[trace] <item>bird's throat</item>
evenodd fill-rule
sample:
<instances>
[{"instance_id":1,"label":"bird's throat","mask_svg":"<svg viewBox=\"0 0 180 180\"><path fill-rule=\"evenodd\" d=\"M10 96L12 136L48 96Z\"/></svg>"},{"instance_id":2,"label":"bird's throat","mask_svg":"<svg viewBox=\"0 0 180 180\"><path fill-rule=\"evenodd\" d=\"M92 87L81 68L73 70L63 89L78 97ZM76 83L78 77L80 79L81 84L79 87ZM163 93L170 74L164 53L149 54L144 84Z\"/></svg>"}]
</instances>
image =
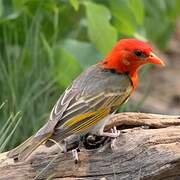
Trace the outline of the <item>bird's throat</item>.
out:
<instances>
[{"instance_id":1,"label":"bird's throat","mask_svg":"<svg viewBox=\"0 0 180 180\"><path fill-rule=\"evenodd\" d=\"M132 82L133 88L134 89L136 89L138 82L138 73L137 75L138 65L137 67L133 66L134 67L130 68L126 65L123 64L123 61L118 61L108 60L108 62L106 58L105 60L104 60L100 62L100 66L104 69L112 71L118 74L120 74L127 73L129 76ZM117 63L118 62L120 63Z\"/></svg>"},{"instance_id":2,"label":"bird's throat","mask_svg":"<svg viewBox=\"0 0 180 180\"><path fill-rule=\"evenodd\" d=\"M133 89L137 89L136 88L138 84L138 76L137 71L133 72L130 72L129 75L133 85Z\"/></svg>"}]
</instances>

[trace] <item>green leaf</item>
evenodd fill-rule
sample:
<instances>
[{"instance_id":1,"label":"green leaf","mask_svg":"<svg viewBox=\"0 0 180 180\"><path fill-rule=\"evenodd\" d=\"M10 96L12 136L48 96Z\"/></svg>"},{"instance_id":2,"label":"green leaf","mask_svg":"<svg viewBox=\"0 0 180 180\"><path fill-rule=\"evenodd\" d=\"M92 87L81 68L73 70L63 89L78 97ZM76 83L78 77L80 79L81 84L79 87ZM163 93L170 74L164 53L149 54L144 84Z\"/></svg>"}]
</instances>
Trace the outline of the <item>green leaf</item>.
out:
<instances>
[{"instance_id":1,"label":"green leaf","mask_svg":"<svg viewBox=\"0 0 180 180\"><path fill-rule=\"evenodd\" d=\"M135 33L136 29L136 24L135 19L131 11L128 6L128 1L126 0L117 0L115 1L109 1L109 5L113 16L113 23L118 31L122 34L124 35L131 36Z\"/></svg>"},{"instance_id":2,"label":"green leaf","mask_svg":"<svg viewBox=\"0 0 180 180\"><path fill-rule=\"evenodd\" d=\"M90 43L86 42L79 41L74 39L68 39L63 43L62 47L74 57L80 64L82 68L85 68L91 65L97 63L100 59L101 61L102 57Z\"/></svg>"},{"instance_id":3,"label":"green leaf","mask_svg":"<svg viewBox=\"0 0 180 180\"><path fill-rule=\"evenodd\" d=\"M128 6L130 10L131 10L135 17L137 24L142 25L143 25L144 13L144 6L142 0L129 0L128 2Z\"/></svg>"},{"instance_id":4,"label":"green leaf","mask_svg":"<svg viewBox=\"0 0 180 180\"><path fill-rule=\"evenodd\" d=\"M45 48L45 52L46 51L51 64L52 66L53 62L53 51L49 43L44 35L44 34L41 33L41 35L40 33L42 41L43 47Z\"/></svg>"},{"instance_id":5,"label":"green leaf","mask_svg":"<svg viewBox=\"0 0 180 180\"><path fill-rule=\"evenodd\" d=\"M117 32L115 28L110 24L111 15L109 9L102 5L100 5L90 2L85 2L84 4L86 8L87 21L88 25L88 31L90 40L94 43L99 52L103 54L104 55L110 51L117 40Z\"/></svg>"},{"instance_id":6,"label":"green leaf","mask_svg":"<svg viewBox=\"0 0 180 180\"><path fill-rule=\"evenodd\" d=\"M23 9L25 4L29 1L27 0L12 0L13 7L16 9Z\"/></svg>"},{"instance_id":7,"label":"green leaf","mask_svg":"<svg viewBox=\"0 0 180 180\"><path fill-rule=\"evenodd\" d=\"M1 152L3 151L10 140L10 139L14 133L18 126L22 118L23 117L20 117L17 119L18 115L19 116L19 112L13 117L11 123L10 121L7 128L6 126L6 128L3 135L0 137L2 138L0 144L0 152Z\"/></svg>"},{"instance_id":8,"label":"green leaf","mask_svg":"<svg viewBox=\"0 0 180 180\"><path fill-rule=\"evenodd\" d=\"M79 8L79 4L78 0L71 0L69 1L70 3L77 12Z\"/></svg>"},{"instance_id":9,"label":"green leaf","mask_svg":"<svg viewBox=\"0 0 180 180\"><path fill-rule=\"evenodd\" d=\"M175 9L178 13L179 15L180 13L180 1L178 0L176 2L176 9Z\"/></svg>"},{"instance_id":10,"label":"green leaf","mask_svg":"<svg viewBox=\"0 0 180 180\"><path fill-rule=\"evenodd\" d=\"M3 14L3 4L2 0L0 0L0 18Z\"/></svg>"},{"instance_id":11,"label":"green leaf","mask_svg":"<svg viewBox=\"0 0 180 180\"><path fill-rule=\"evenodd\" d=\"M54 53L54 67L52 69L52 73L55 78L59 84L60 86L64 88L68 86L76 76L80 73L81 69L80 65L79 64L75 58L69 52L63 48L58 46L58 47L55 48Z\"/></svg>"}]
</instances>

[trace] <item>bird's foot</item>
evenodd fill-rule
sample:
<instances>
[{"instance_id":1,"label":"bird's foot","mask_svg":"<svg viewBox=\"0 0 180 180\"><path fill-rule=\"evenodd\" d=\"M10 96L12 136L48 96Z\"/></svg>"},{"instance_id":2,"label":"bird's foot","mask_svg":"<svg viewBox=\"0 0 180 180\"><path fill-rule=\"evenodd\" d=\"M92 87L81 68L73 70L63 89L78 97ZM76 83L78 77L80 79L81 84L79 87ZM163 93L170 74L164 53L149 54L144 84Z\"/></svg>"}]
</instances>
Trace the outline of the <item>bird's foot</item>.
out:
<instances>
[{"instance_id":1,"label":"bird's foot","mask_svg":"<svg viewBox=\"0 0 180 180\"><path fill-rule=\"evenodd\" d=\"M114 126L111 130L112 132L113 133L117 135L115 138L111 139L111 149L114 150L115 150L116 146L115 144L118 136L120 135L120 130L116 130L118 129Z\"/></svg>"},{"instance_id":2,"label":"bird's foot","mask_svg":"<svg viewBox=\"0 0 180 180\"><path fill-rule=\"evenodd\" d=\"M65 140L63 143L62 149L65 157L67 157L67 142Z\"/></svg>"},{"instance_id":3,"label":"bird's foot","mask_svg":"<svg viewBox=\"0 0 180 180\"><path fill-rule=\"evenodd\" d=\"M111 133L109 132L103 132L99 135L104 136L105 136L113 138L117 138L120 134L120 131L118 130L117 129L115 126L111 129Z\"/></svg>"},{"instance_id":4,"label":"bird's foot","mask_svg":"<svg viewBox=\"0 0 180 180\"><path fill-rule=\"evenodd\" d=\"M115 143L118 136L119 138L120 134L120 130L116 130L118 129L114 126L111 130L111 134L110 132L101 132L100 136L101 135L102 136L106 136L112 138L111 141L111 148L113 151L116 147Z\"/></svg>"},{"instance_id":5,"label":"bird's foot","mask_svg":"<svg viewBox=\"0 0 180 180\"><path fill-rule=\"evenodd\" d=\"M66 153L67 153L67 145L68 147L67 141L64 141L63 152Z\"/></svg>"},{"instance_id":6,"label":"bird's foot","mask_svg":"<svg viewBox=\"0 0 180 180\"><path fill-rule=\"evenodd\" d=\"M112 129L111 127L111 131L114 135L114 139L115 138L119 137L121 132L120 131L119 129L118 131L115 125Z\"/></svg>"},{"instance_id":7,"label":"bird's foot","mask_svg":"<svg viewBox=\"0 0 180 180\"><path fill-rule=\"evenodd\" d=\"M74 149L72 151L72 155L75 162L75 164L77 164L79 160L78 152L80 151L79 148Z\"/></svg>"}]
</instances>

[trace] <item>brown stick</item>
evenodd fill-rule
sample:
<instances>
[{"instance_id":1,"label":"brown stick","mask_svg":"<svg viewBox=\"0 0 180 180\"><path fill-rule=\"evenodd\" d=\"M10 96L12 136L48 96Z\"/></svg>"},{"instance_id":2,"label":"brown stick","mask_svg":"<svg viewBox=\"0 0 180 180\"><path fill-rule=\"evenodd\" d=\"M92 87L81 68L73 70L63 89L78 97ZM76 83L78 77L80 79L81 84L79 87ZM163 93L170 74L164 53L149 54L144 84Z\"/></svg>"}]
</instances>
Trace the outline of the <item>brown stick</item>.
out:
<instances>
[{"instance_id":1,"label":"brown stick","mask_svg":"<svg viewBox=\"0 0 180 180\"><path fill-rule=\"evenodd\" d=\"M99 179L103 178L108 179L123 179L128 180L133 179L180 179L180 116L171 116L150 114L138 113L122 113L114 116L107 126L107 129L115 125L117 126L126 125L130 129L125 129L117 139L116 141L111 141L112 150L108 145L98 149L88 150L81 148L81 152L79 154L80 162L75 165L70 152L66 156L62 153L57 156L57 152L51 151L43 146L36 151L31 157L31 158L23 162L15 162L11 159L7 158L6 153L0 154L0 179L19 179L17 180L26 179L44 179L50 177L57 179L61 178L66 179ZM57 157L55 161L43 172L37 177L38 173L55 157ZM147 129L137 128L136 126L145 126L147 125L151 128Z\"/></svg>"}]
</instances>

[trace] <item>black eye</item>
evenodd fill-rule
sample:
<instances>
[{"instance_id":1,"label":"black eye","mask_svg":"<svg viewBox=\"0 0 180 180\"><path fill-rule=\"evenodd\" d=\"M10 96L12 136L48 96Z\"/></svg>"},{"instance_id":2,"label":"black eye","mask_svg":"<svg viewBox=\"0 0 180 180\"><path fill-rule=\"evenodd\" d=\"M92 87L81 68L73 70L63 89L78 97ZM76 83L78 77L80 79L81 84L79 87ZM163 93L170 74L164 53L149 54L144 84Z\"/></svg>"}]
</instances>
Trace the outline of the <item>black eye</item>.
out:
<instances>
[{"instance_id":1,"label":"black eye","mask_svg":"<svg viewBox=\"0 0 180 180\"><path fill-rule=\"evenodd\" d=\"M139 58L144 58L145 56L143 53L143 52L136 50L138 51L134 51L134 54Z\"/></svg>"}]
</instances>

